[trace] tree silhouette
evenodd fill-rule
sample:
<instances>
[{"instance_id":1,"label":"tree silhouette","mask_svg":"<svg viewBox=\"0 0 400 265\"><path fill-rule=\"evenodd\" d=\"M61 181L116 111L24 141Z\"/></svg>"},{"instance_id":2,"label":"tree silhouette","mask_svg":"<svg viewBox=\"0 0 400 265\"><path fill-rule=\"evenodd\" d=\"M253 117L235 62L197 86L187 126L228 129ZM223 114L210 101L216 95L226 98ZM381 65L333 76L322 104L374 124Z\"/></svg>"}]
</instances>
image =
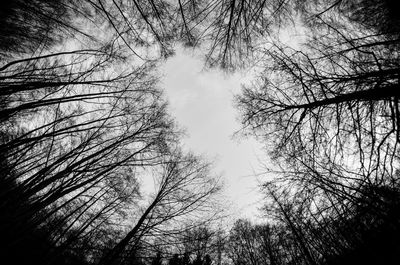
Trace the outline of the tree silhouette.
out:
<instances>
[{"instance_id":1,"label":"tree silhouette","mask_svg":"<svg viewBox=\"0 0 400 265\"><path fill-rule=\"evenodd\" d=\"M157 228L160 237L164 237L171 233L176 233L180 231L178 227L174 227L174 221L183 221L186 215L199 213L206 214L209 209L212 198L219 189L218 182L209 176L208 171L209 165L200 161L196 158L192 156L185 156L180 153L172 153L162 165L162 172L157 180L156 192L136 223L130 230L113 248L100 262L100 264L114 264L124 252L124 250L127 246L136 244L146 237L153 229Z\"/></svg>"},{"instance_id":2,"label":"tree silhouette","mask_svg":"<svg viewBox=\"0 0 400 265\"><path fill-rule=\"evenodd\" d=\"M169 264L212 264L213 258L221 265L225 253L233 264L394 264L399 246L396 240L399 234L398 193L400 121L399 100L399 18L392 0L329 1L237 0L152 0L42 1L5 0L1 5L0 53L3 63L0 67L0 205L1 259L10 263L85 264L162 264L162 257L176 253L169 260ZM216 195L219 191L218 179L210 174L210 164L193 155L184 153L179 145L180 133L169 113L155 70L161 60L173 54L173 47L178 41L189 47L208 47L207 64L230 70L254 64L261 69L253 83L245 86L237 101L245 131L256 135L269 148L275 179L262 185L268 203L264 209L272 221L264 225L255 225L245 220L237 220L226 239L223 232L211 226L218 217ZM281 29L290 24L301 25L304 43L290 46L280 41ZM149 178L154 181L154 191L148 196L141 191L141 180Z\"/></svg>"},{"instance_id":3,"label":"tree silhouette","mask_svg":"<svg viewBox=\"0 0 400 265\"><path fill-rule=\"evenodd\" d=\"M371 12L364 8L350 12L346 1L338 1L332 6L317 5L319 11L310 17L312 9L306 12L310 18L304 26L313 26L315 29L305 29L308 36L307 43L295 49L276 42L261 51L268 60L257 81L243 89L243 94L237 98L238 105L242 112L243 125L267 143L271 151L271 157L277 166L272 170L281 176L276 182L285 185L291 185L292 190L287 192L300 198L302 193L307 195L304 199L314 201L323 210L327 204L334 203L337 208L346 208L361 196L368 196L366 187L378 185L394 185L397 178L398 118L397 112L398 96L398 68L397 59L398 41L389 34L377 33L378 26L360 31L354 28L363 25L362 20L354 17L354 12L365 15ZM379 10L384 13L384 8L380 5ZM389 21L392 17L383 17Z\"/></svg>"},{"instance_id":4,"label":"tree silhouette","mask_svg":"<svg viewBox=\"0 0 400 265\"><path fill-rule=\"evenodd\" d=\"M17 53L31 53L38 49L48 48L60 42L69 35L78 34L87 35L71 22L75 17L80 16L89 18L89 14L83 9L86 1L78 1L71 3L62 0L50 1L36 0L27 2L19 0L14 1L8 0L2 1L0 10L2 28L0 30L0 36L1 40L0 49L0 57L8 57L12 54Z\"/></svg>"},{"instance_id":5,"label":"tree silhouette","mask_svg":"<svg viewBox=\"0 0 400 265\"><path fill-rule=\"evenodd\" d=\"M181 264L180 259L178 254L174 254L172 258L170 259L168 264L171 265L179 265Z\"/></svg>"},{"instance_id":6,"label":"tree silhouette","mask_svg":"<svg viewBox=\"0 0 400 265\"><path fill-rule=\"evenodd\" d=\"M173 23L170 23L175 8L166 1L147 1L145 6L132 1L80 1L76 3L57 1L49 3L40 0L32 2L6 1L2 20L6 26L0 32L3 41L0 49L5 61L0 68L1 104L0 112L1 134L0 152L2 159L1 197L2 224L2 253L9 258L19 250L24 251L32 245L38 246L25 258L27 263L34 256L38 263L44 262L51 263L82 261L96 262L104 257L124 236L124 221L135 211L138 223L127 237L133 240L127 252L131 252L145 236L153 238L154 228L206 206L208 198L218 190L216 182L206 175L206 165L193 157L186 156L187 161L174 161L173 157L179 160L181 155L171 155L172 151L179 153L176 143L180 133L166 112L166 105L152 70L156 62L143 58L137 63L138 49L150 56L156 43L160 46L159 54L168 54ZM144 211L137 205L142 199L137 176L148 176L148 170L152 170L160 185L153 203ZM186 164L186 170L194 169L184 180L174 176L178 173L164 174L155 171L164 169L173 163ZM182 191L192 184L196 184L192 194ZM39 239L28 240L31 234ZM170 226L165 233L176 226ZM127 13L135 5L134 11Z\"/></svg>"},{"instance_id":7,"label":"tree silhouette","mask_svg":"<svg viewBox=\"0 0 400 265\"><path fill-rule=\"evenodd\" d=\"M162 265L162 256L160 252L157 252L157 253L156 257L154 257L151 263L153 265Z\"/></svg>"}]
</instances>

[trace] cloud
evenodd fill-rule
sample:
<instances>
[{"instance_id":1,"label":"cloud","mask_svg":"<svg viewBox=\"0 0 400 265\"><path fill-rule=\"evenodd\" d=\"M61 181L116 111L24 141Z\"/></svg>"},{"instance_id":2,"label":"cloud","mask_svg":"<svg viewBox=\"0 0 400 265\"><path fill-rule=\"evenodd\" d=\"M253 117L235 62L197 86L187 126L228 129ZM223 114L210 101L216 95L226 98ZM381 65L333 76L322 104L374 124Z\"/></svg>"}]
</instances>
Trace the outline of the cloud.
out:
<instances>
[{"instance_id":1,"label":"cloud","mask_svg":"<svg viewBox=\"0 0 400 265\"><path fill-rule=\"evenodd\" d=\"M257 180L252 175L258 164L257 155L261 154L261 146L253 139L243 139L239 141L232 139L233 133L239 129L240 125L236 119L237 113L233 106L233 94L240 92L240 85L243 78L238 74L226 75L217 70L203 71L203 61L184 53L181 49L177 49L176 55L168 60L163 67L165 76L163 83L166 95L170 103L170 111L180 125L186 129L188 136L184 141L184 145L189 149L212 158L217 157L216 170L223 173L226 186L226 194L237 206L237 210L241 212L243 216L251 217L255 215L259 206L260 195L257 191Z\"/></svg>"}]
</instances>

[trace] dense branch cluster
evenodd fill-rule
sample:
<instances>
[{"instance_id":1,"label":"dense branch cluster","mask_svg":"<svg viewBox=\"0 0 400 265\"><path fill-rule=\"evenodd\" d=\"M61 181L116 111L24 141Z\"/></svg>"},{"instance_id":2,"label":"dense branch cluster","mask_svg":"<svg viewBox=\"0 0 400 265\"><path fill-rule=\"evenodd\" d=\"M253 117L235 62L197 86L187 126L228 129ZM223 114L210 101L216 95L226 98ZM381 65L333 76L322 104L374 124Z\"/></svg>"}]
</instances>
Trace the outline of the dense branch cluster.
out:
<instances>
[{"instance_id":1,"label":"dense branch cluster","mask_svg":"<svg viewBox=\"0 0 400 265\"><path fill-rule=\"evenodd\" d=\"M136 258L149 256L158 245L177 244L173 235L181 232L181 224L191 220L193 227L217 219L217 203L211 199L219 192L219 181L209 172L210 164L195 156L182 152L179 142L181 133L167 112L167 104L159 87L155 68L159 62L155 59L169 55L174 24L170 23L174 16L176 7L165 1L80 1L72 3L65 1L33 1L6 1L2 22L10 27L2 27L1 55L3 60L0 70L1 102L1 193L1 260L19 264L129 264ZM152 190L142 191L141 182L154 183Z\"/></svg>"}]
</instances>

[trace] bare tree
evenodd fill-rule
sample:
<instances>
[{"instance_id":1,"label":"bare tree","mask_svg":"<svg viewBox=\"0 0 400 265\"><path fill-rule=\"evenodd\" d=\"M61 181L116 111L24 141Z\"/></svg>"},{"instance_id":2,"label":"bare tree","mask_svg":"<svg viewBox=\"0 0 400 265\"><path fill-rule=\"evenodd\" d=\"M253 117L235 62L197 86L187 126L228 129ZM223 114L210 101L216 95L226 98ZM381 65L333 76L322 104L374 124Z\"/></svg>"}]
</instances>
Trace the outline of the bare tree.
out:
<instances>
[{"instance_id":1,"label":"bare tree","mask_svg":"<svg viewBox=\"0 0 400 265\"><path fill-rule=\"evenodd\" d=\"M268 59L257 81L243 89L243 94L237 98L238 105L242 113L243 125L266 142L270 148L272 157L280 165L286 179L304 188L307 184L342 197L337 202L358 197L357 193L366 191L360 187L382 184L395 185L397 177L398 123L399 117L397 112L398 98L398 42L388 35L376 34L375 28L361 32L356 29L361 24L349 18L348 11L338 11L336 7L341 8L348 7L339 0L337 5L320 8L324 11L313 15L313 23L308 22L318 30L310 29L308 41L299 49L294 49L277 42L261 51Z\"/></svg>"},{"instance_id":2,"label":"bare tree","mask_svg":"<svg viewBox=\"0 0 400 265\"><path fill-rule=\"evenodd\" d=\"M13 183L14 187L2 190L1 196L5 208L13 208L14 215L3 228L7 230L11 226L13 231L22 231L48 223L51 230L54 244L66 247L75 242L99 235L105 232L119 229L116 220L123 218L125 209L140 198L136 175L142 167L159 164L162 154L168 151L168 146L177 136L176 129L165 111L165 105L160 92L155 86L156 80L150 73L150 65L133 68L131 72L107 72L114 61L106 52L81 50L68 53L54 54L28 60L17 61L7 65L3 69L5 107L1 111L4 118L2 123L4 136L1 148L3 157L7 162L6 167L12 169L1 177L3 182Z\"/></svg>"},{"instance_id":3,"label":"bare tree","mask_svg":"<svg viewBox=\"0 0 400 265\"><path fill-rule=\"evenodd\" d=\"M186 217L194 218L199 215L212 215L213 207L210 203L212 198L219 189L217 182L209 176L208 169L209 165L202 163L196 158L192 156L185 156L179 153L174 153L161 165L162 170L156 178L156 192L135 223L127 233L110 251L100 262L100 264L112 264L117 263L124 259L129 250L142 241L150 243L158 237L164 237L181 232L180 227L176 223L183 222Z\"/></svg>"}]
</instances>

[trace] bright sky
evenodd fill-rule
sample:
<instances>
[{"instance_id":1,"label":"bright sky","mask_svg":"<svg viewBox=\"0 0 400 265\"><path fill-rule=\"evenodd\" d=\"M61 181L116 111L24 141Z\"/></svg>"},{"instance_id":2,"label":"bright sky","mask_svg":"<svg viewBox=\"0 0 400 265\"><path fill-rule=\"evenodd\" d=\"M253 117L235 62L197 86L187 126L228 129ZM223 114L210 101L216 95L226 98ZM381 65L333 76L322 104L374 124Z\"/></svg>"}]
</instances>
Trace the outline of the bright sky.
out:
<instances>
[{"instance_id":1,"label":"bright sky","mask_svg":"<svg viewBox=\"0 0 400 265\"><path fill-rule=\"evenodd\" d=\"M162 68L165 76L162 82L162 86L170 103L170 112L176 119L179 125L185 129L188 136L184 140L184 146L195 153L203 155L209 159L216 159L214 174L222 173L225 186L225 194L236 217L247 217L254 220L257 216L257 208L261 206L261 195L258 190L257 179L254 174L261 171L258 160L262 155L261 146L253 139L233 138L233 133L240 128L237 111L233 105L233 95L240 92L241 84L247 77L243 74L228 75L216 69L212 70L203 70L204 62L194 57L191 53L178 48L174 57L170 58Z\"/></svg>"}]
</instances>

